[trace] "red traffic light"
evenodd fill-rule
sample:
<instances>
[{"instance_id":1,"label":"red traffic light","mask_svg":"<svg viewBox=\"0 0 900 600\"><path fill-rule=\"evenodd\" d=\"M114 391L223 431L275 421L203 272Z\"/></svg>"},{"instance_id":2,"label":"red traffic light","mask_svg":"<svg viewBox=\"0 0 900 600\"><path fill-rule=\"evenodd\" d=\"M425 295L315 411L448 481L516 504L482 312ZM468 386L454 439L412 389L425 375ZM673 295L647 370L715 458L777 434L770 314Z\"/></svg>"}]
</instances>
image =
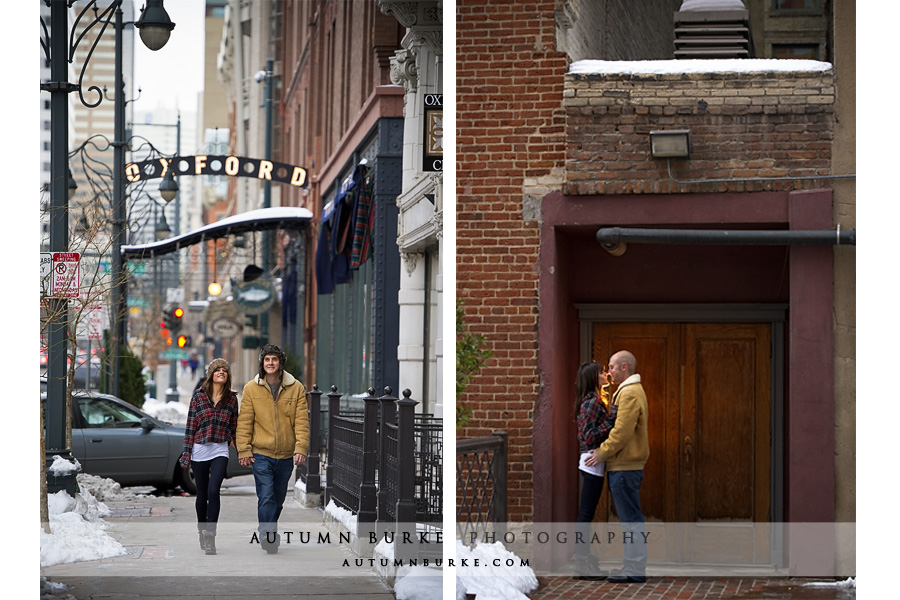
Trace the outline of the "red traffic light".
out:
<instances>
[{"instance_id":1,"label":"red traffic light","mask_svg":"<svg viewBox=\"0 0 900 600\"><path fill-rule=\"evenodd\" d=\"M179 348L184 348L187 343L187 339L185 335L180 335L177 339L177 344Z\"/></svg>"},{"instance_id":2,"label":"red traffic light","mask_svg":"<svg viewBox=\"0 0 900 600\"><path fill-rule=\"evenodd\" d=\"M183 317L184 311L182 308L178 307L173 310L173 314L176 318L180 318L179 319Z\"/></svg>"}]
</instances>

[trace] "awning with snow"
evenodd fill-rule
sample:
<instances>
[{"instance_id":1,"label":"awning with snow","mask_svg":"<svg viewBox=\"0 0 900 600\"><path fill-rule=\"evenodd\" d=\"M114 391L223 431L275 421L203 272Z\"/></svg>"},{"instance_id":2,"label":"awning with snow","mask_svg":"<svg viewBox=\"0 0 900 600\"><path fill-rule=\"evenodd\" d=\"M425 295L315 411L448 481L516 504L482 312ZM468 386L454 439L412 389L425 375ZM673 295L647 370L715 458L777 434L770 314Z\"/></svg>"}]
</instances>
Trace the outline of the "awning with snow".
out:
<instances>
[{"instance_id":1,"label":"awning with snow","mask_svg":"<svg viewBox=\"0 0 900 600\"><path fill-rule=\"evenodd\" d=\"M182 235L143 245L121 245L121 252L124 259L140 259L163 255L209 240L252 231L261 231L278 229L299 230L309 225L313 215L308 209L295 207L278 207L254 210L231 216Z\"/></svg>"}]
</instances>

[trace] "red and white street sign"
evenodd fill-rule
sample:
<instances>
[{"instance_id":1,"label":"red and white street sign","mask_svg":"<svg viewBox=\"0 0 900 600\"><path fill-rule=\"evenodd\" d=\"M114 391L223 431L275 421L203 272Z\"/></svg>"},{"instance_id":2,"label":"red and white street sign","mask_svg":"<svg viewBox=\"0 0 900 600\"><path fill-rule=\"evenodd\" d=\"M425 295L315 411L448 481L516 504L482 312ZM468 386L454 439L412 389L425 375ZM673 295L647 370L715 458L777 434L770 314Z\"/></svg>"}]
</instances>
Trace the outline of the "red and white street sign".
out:
<instances>
[{"instance_id":1,"label":"red and white street sign","mask_svg":"<svg viewBox=\"0 0 900 600\"><path fill-rule=\"evenodd\" d=\"M92 340L102 340L103 322L103 313L102 306L94 306L87 309L86 313L87 319L87 339Z\"/></svg>"},{"instance_id":2,"label":"red and white street sign","mask_svg":"<svg viewBox=\"0 0 900 600\"><path fill-rule=\"evenodd\" d=\"M80 252L53 252L51 279L51 296L57 297L74 298L79 297L81 281Z\"/></svg>"}]
</instances>

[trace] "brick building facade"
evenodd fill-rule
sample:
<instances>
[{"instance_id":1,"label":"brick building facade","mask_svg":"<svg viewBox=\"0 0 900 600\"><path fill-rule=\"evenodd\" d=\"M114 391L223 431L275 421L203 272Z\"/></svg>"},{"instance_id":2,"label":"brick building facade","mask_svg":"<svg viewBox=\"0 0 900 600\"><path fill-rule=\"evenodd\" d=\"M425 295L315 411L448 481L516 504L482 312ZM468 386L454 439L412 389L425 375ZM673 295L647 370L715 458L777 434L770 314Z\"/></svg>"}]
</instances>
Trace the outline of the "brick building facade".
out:
<instances>
[{"instance_id":1,"label":"brick building facade","mask_svg":"<svg viewBox=\"0 0 900 600\"><path fill-rule=\"evenodd\" d=\"M853 521L853 425L840 419L855 402L847 343L854 321L852 247L799 243L805 229L823 233L854 227L852 178L831 177L852 172L853 162L835 141L835 115L853 116L853 108L840 93L840 66L819 62L768 64L684 61L682 71L661 56L658 43L627 49L602 27L591 44L573 43L580 2L492 3L488 8L464 1L457 3L457 121L457 288L469 330L484 335L494 355L460 400L473 408L471 423L458 434L462 439L509 431L509 521L573 522L578 500L577 452L573 419L574 374L580 361L604 361L621 346L634 350L651 402L651 458L646 468L643 502L648 521L696 523L719 520L743 523ZM799 573L854 572L853 544L834 529L809 557L778 541L741 560L765 564L784 564ZM595 236L601 228L652 229L663 239L665 230L750 231L759 237L786 234L791 241L776 244L758 240L746 245L663 242L626 244L624 253L607 251ZM650 130L690 130L689 159L653 159L650 153ZM672 3L650 3L639 15L618 13L619 19L659 24L642 13L671 14ZM613 518L608 500L604 500L595 520ZM852 43L841 58L853 63ZM619 5L609 1L605 17ZM643 35L657 38L649 24Z\"/></svg>"}]
</instances>

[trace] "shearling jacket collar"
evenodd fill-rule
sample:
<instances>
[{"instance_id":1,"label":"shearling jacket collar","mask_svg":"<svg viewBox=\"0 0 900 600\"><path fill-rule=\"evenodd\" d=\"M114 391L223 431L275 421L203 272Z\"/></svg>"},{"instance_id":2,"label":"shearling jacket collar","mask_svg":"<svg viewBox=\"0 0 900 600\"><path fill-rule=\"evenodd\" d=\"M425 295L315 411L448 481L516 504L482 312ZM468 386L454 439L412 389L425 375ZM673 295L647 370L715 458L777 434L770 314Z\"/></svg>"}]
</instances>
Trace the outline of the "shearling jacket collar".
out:
<instances>
[{"instance_id":1,"label":"shearling jacket collar","mask_svg":"<svg viewBox=\"0 0 900 600\"><path fill-rule=\"evenodd\" d=\"M296 380L291 374L285 371L282 371L282 386L287 387L294 384ZM264 377L257 375L254 380L258 384L263 386L267 385Z\"/></svg>"},{"instance_id":2,"label":"shearling jacket collar","mask_svg":"<svg viewBox=\"0 0 900 600\"><path fill-rule=\"evenodd\" d=\"M622 382L618 387L614 395L614 399L625 386L636 384L641 384L641 378L640 374L635 373Z\"/></svg>"}]
</instances>

